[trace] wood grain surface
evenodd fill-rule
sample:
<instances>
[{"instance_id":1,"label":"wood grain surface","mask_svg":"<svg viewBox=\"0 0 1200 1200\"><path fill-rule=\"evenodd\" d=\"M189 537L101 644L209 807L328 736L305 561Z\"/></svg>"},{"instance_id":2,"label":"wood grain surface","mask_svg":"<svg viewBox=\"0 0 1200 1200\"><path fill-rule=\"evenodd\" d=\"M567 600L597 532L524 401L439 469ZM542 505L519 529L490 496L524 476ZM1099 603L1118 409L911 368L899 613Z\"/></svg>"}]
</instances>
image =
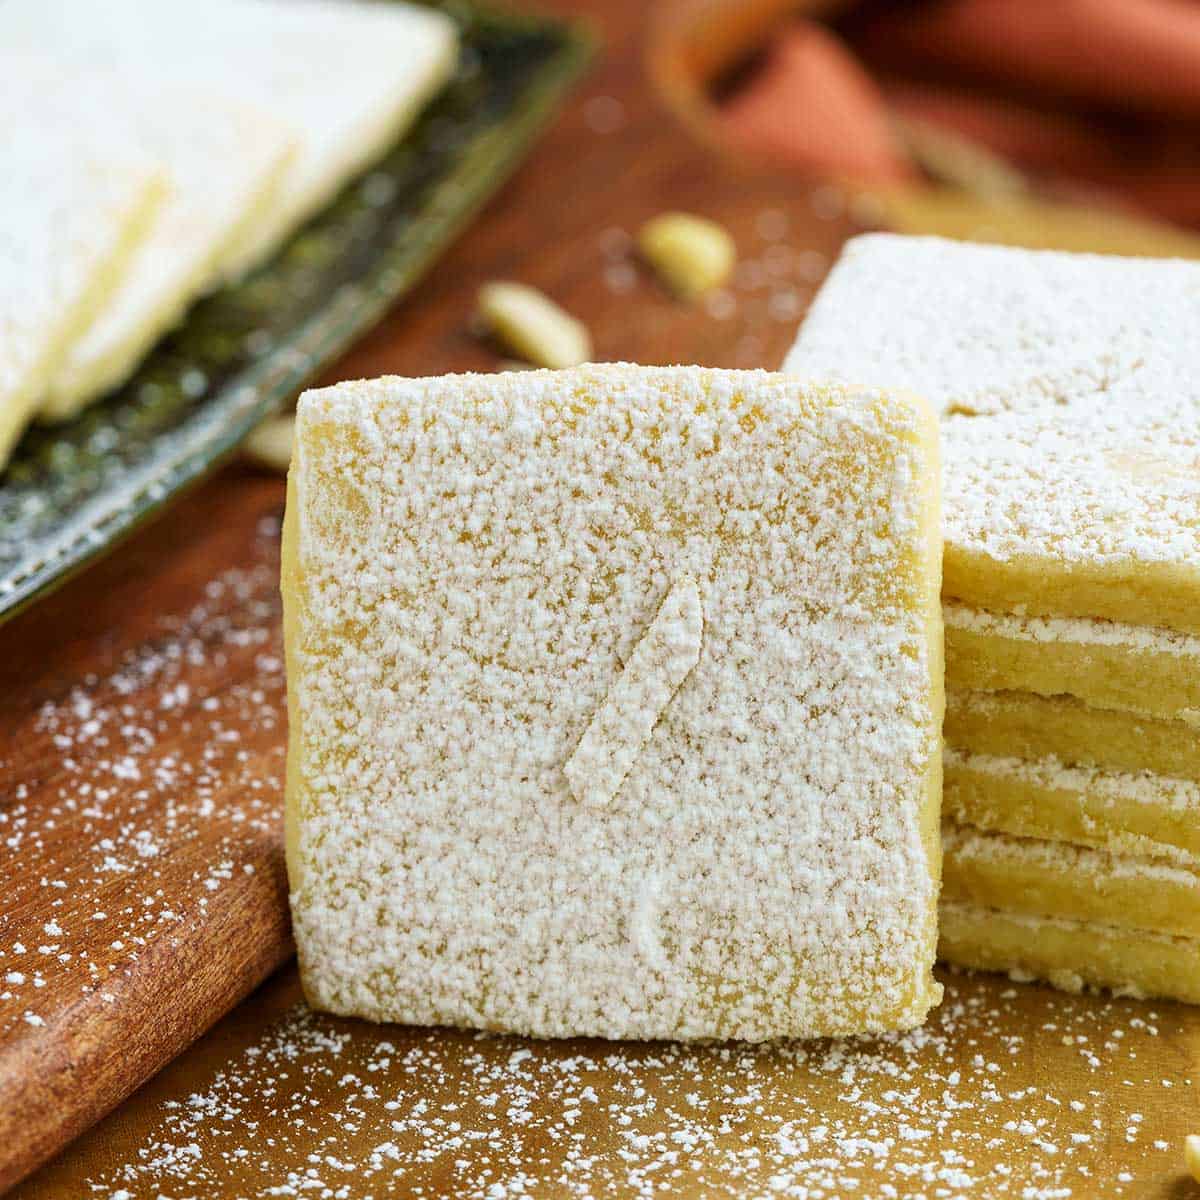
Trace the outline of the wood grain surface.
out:
<instances>
[{"instance_id":1,"label":"wood grain surface","mask_svg":"<svg viewBox=\"0 0 1200 1200\"><path fill-rule=\"evenodd\" d=\"M119 1104L261 983L291 955L282 857L281 790L286 734L276 571L283 482L234 465L180 501L154 525L0 632L0 837L0 1190L12 1185ZM542 287L591 326L597 359L774 367L839 244L859 227L837 189L728 163L689 137L648 85L642 57L650 14L642 0L563 0L549 7L590 15L607 43L602 59L524 167L425 282L323 379L497 368L498 354L470 331L474 294L484 280L506 276ZM952 981L951 1000L925 1043L877 1049L871 1085L846 1084L837 1049L753 1062L765 1075L757 1112L718 1139L724 1149L778 1147L781 1126L823 1103L837 1120L881 1106L877 1137L904 1141L904 1113L888 1099L889 1055L912 1088L978 1107L957 1141L924 1109L923 1157L946 1169L916 1191L864 1147L860 1166L811 1195L954 1195L955 1153L973 1159L961 1172L997 1185L971 1195L1018 1195L1068 1176L1071 1190L1027 1195L1186 1197L1179 1139L1200 1122L1190 1081L1200 1043L1200 1016L1177 1006L1080 999L985 979ZM253 1050L302 1028L300 1059L314 1112L339 1111L338 1072L320 1066L324 1036L354 1073L373 1069L403 1103L453 1104L483 1063L508 1063L516 1043L303 1018L289 969L22 1189L19 1195L262 1195L306 1159L278 1078ZM742 264L729 291L697 307L678 304L630 256L629 237L643 219L672 207L722 220L737 239ZM130 1174L129 1164L151 1163L174 1105L213 1091L229 1063L241 1063L238 1130L258 1129L250 1155L222 1156L219 1129L194 1136L209 1176ZM483 1194L497 1176L479 1146L387 1182L312 1195L409 1194L412 1186ZM671 1135L669 1113L692 1091L724 1104L733 1083L716 1050L690 1063L692 1090L662 1079L659 1115L644 1122L646 1137ZM555 1098L532 1089L541 1195L563 1191L575 1133L544 1125ZM579 1126L609 1192L637 1191L611 1110ZM539 1063L565 1063L584 1051L596 1059L595 1090L620 1090L608 1048L570 1044L532 1047ZM695 1196L717 1193L722 1158L680 1159L672 1189ZM385 1142L391 1109L359 1118L353 1151ZM764 1190L778 1168L764 1153L730 1194ZM399 1067L405 1046L438 1057L438 1071L416 1075ZM626 1048L638 1070L654 1074L648 1048ZM401 1048L380 1068L382 1042ZM422 1149L406 1133L397 1153ZM899 1190L877 1191L887 1173Z\"/></svg>"}]
</instances>

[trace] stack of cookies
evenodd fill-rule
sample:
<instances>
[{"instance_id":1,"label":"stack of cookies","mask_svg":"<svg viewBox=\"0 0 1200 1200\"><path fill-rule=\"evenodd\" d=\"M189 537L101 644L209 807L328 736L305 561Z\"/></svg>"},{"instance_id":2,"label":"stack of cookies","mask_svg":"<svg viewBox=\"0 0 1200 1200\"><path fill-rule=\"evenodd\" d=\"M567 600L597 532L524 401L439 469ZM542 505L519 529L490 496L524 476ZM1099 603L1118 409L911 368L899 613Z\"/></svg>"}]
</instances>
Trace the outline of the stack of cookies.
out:
<instances>
[{"instance_id":1,"label":"stack of cookies","mask_svg":"<svg viewBox=\"0 0 1200 1200\"><path fill-rule=\"evenodd\" d=\"M1043 253L925 239L871 236L852 241L813 306L785 368L808 377L909 389L928 398L941 413L944 474L944 604L948 661L940 954L950 962L1042 977L1070 990L1089 984L1200 1001L1200 375L1200 264Z\"/></svg>"}]
</instances>

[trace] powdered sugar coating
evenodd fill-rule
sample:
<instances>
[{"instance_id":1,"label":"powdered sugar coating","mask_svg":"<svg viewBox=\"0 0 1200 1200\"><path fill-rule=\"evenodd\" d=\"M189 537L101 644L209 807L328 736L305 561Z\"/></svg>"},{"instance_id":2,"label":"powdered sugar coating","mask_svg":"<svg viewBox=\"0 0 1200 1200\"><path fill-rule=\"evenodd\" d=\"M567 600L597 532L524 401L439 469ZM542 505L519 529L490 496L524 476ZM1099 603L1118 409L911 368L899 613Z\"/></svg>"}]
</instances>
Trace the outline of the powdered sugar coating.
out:
<instances>
[{"instance_id":1,"label":"powdered sugar coating","mask_svg":"<svg viewBox=\"0 0 1200 1200\"><path fill-rule=\"evenodd\" d=\"M284 569L293 722L289 782L289 858L295 926L307 994L318 1007L377 1018L566 1035L768 1038L917 1024L939 993L929 976L933 950L933 846L940 690L931 642L939 630L932 424L916 405L877 392L814 388L768 373L611 366L571 371L368 381L305 394L299 409ZM695 579L705 618L700 655L608 806L579 805L562 769L677 578Z\"/></svg>"},{"instance_id":2,"label":"powdered sugar coating","mask_svg":"<svg viewBox=\"0 0 1200 1200\"><path fill-rule=\"evenodd\" d=\"M933 239L873 235L852 240L811 308L785 369L810 377L907 388L927 397L943 415L944 509L948 585L956 560L979 569L991 562L1063 573L1112 568L1134 582L1153 566L1188 596L1200 589L1200 472L1200 377L1196 369L1196 330L1200 325L1200 265L1188 262L1035 252Z\"/></svg>"},{"instance_id":3,"label":"powdered sugar coating","mask_svg":"<svg viewBox=\"0 0 1200 1200\"><path fill-rule=\"evenodd\" d=\"M1200 637L1167 628L1080 617L1045 617L998 613L948 601L943 606L947 679L955 689L978 691L1023 691L1049 697L1069 694L1092 708L1122 712L1141 717L1200 725Z\"/></svg>"}]
</instances>

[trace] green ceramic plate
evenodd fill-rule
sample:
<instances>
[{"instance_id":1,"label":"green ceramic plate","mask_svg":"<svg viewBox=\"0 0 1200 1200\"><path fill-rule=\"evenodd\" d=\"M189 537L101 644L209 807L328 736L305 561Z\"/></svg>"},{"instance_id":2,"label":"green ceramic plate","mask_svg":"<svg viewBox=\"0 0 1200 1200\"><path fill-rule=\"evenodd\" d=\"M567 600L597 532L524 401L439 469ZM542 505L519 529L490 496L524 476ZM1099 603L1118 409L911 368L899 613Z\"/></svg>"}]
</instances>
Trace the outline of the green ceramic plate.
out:
<instances>
[{"instance_id":1,"label":"green ceramic plate","mask_svg":"<svg viewBox=\"0 0 1200 1200\"><path fill-rule=\"evenodd\" d=\"M257 423L290 400L316 371L338 354L419 278L513 167L590 55L590 39L577 27L478 8L473 3L438 3L461 24L463 49L457 74L399 145L294 237L272 263L239 285L202 301L179 329L163 341L126 387L67 426L29 433L0 482L0 622L126 535L177 492L222 461Z\"/></svg>"}]
</instances>

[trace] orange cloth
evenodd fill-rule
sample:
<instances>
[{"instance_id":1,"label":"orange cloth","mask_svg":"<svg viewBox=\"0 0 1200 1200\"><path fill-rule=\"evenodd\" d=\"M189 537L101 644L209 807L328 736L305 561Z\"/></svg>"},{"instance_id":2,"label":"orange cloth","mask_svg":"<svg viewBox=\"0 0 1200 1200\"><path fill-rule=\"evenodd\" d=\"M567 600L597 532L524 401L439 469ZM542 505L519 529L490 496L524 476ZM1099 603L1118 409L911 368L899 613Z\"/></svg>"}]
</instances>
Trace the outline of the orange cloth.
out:
<instances>
[{"instance_id":1,"label":"orange cloth","mask_svg":"<svg viewBox=\"0 0 1200 1200\"><path fill-rule=\"evenodd\" d=\"M722 111L726 129L733 141L781 162L825 174L897 182L917 177L894 133L880 91L855 58L831 32L811 22L803 22L782 31L769 49L763 66L729 100Z\"/></svg>"},{"instance_id":2,"label":"orange cloth","mask_svg":"<svg viewBox=\"0 0 1200 1200\"><path fill-rule=\"evenodd\" d=\"M937 0L923 5L905 5L866 22L860 44L868 60L883 63L951 67L975 77L1128 112L1137 111L1172 117L1200 118L1200 6L1190 0Z\"/></svg>"},{"instance_id":3,"label":"orange cloth","mask_svg":"<svg viewBox=\"0 0 1200 1200\"><path fill-rule=\"evenodd\" d=\"M1200 5L1189 0L919 0L887 7L872 4L847 14L839 36L812 21L797 21L776 35L762 66L725 104L723 118L732 141L817 174L843 175L870 184L919 179L898 128L938 130L975 143L1029 174L1048 195L1156 215L1183 225L1200 226Z\"/></svg>"}]
</instances>

